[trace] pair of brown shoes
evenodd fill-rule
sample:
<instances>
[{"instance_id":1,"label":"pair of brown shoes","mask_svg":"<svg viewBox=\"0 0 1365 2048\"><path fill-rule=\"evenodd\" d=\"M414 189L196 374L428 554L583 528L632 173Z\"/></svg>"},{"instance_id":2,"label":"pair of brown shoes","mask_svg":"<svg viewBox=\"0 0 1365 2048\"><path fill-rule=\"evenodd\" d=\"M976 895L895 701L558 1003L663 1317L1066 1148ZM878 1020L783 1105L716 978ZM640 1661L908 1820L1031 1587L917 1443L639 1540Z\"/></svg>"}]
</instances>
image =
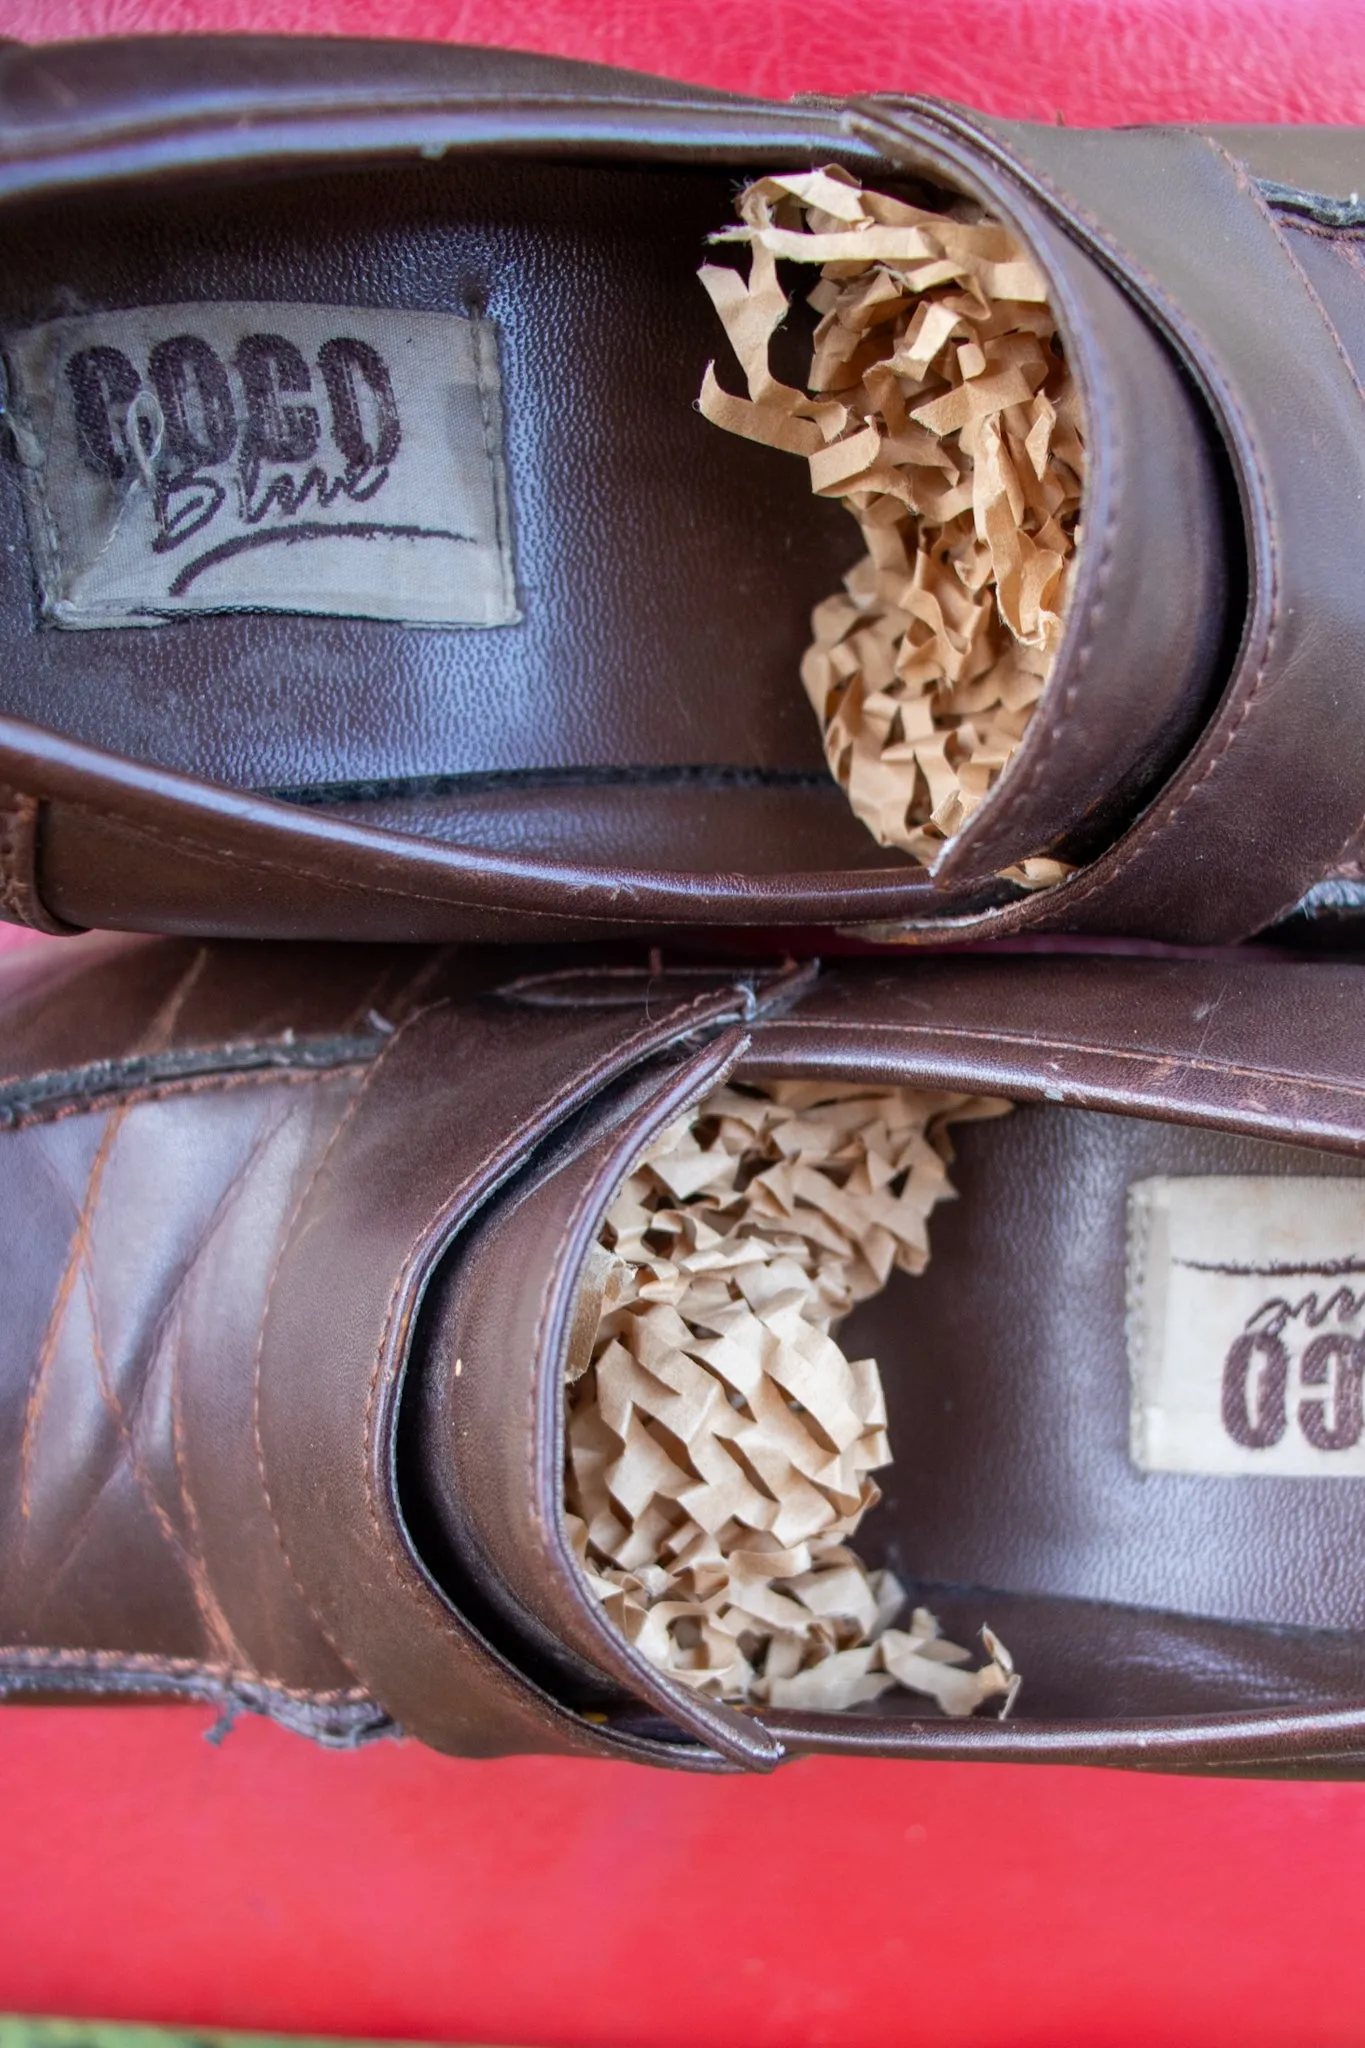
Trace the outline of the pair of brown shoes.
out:
<instances>
[{"instance_id":1,"label":"pair of brown shoes","mask_svg":"<svg viewBox=\"0 0 1365 2048\"><path fill-rule=\"evenodd\" d=\"M38 929L173 933L33 948L0 975L5 1317L0 1349L0 1694L205 1696L344 1744L402 1729L456 1754L544 1749L716 1770L819 1749L1339 1773L1365 1763L1365 1616L1354 1523L1365 1472L1365 967L1349 956L1365 789L1362 392L1365 145L1356 131L1033 131L914 101L778 108L502 53L234 40L10 50L0 60L6 443L0 479L0 911Z\"/></svg>"}]
</instances>

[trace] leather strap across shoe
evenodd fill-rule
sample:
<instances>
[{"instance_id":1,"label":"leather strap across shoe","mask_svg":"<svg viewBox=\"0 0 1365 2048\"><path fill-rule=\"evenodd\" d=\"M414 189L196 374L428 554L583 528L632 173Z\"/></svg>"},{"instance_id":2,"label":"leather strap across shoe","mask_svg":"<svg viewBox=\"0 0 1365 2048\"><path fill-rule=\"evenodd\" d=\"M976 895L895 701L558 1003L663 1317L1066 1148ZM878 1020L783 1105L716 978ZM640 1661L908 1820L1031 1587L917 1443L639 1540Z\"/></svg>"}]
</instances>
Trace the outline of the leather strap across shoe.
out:
<instances>
[{"instance_id":1,"label":"leather strap across shoe","mask_svg":"<svg viewBox=\"0 0 1365 2048\"><path fill-rule=\"evenodd\" d=\"M349 1745L401 1730L452 1754L546 1751L712 1769L754 1768L812 1750L1328 1774L1365 1768L1365 1607L1359 1553L1361 1294L1323 1219L1360 1208L1365 1117L1359 1057L1365 969L1351 964L1074 957L733 969L355 947L293 950L99 938L9 962L0 975L0 1196L6 1313L0 1348L0 1693L11 1699L191 1698L260 1712L321 1741ZM614 1192L652 1137L726 1079L800 1078L1004 1094L1014 1113L957 1135L956 1202L933 1221L928 1271L895 1279L845 1324L846 1348L880 1357L895 1465L856 1542L868 1565L889 1564L960 1640L989 1623L1026 1676L1011 1718L950 1721L907 1693L845 1712L738 1711L659 1672L611 1626L571 1553L564 1521L563 1379L584 1263ZM1172 1394L1146 1403L1141 1466L1129 1444L1132 1331L1176 1285L1265 1291L1279 1316L1191 1343L1175 1317L1176 1381L1214 1387L1212 1451ZM1178 1232L1231 1218L1237 1259L1186 1258ZM1256 1260L1289 1213L1299 1263ZM1135 1265L1132 1201L1150 1221Z\"/></svg>"},{"instance_id":2,"label":"leather strap across shoe","mask_svg":"<svg viewBox=\"0 0 1365 2048\"><path fill-rule=\"evenodd\" d=\"M1072 130L1014 124L910 98L776 106L545 58L398 44L142 38L0 56L0 268L11 427L0 477L0 914L53 932L90 925L249 936L408 939L613 936L660 926L845 927L891 941L1020 931L1123 932L1198 944L1243 939L1308 901L1354 901L1365 811L1365 612L1356 571L1365 488L1365 292L1359 264L1365 148L1354 129ZM848 516L792 480L790 458L716 432L693 407L718 331L694 272L744 178L829 164L906 194L970 201L1008 229L1042 275L1080 396L1087 446L1080 542L1061 646L1020 749L930 872L872 840L830 778L796 677L812 604L835 587L857 550ZM1068 881L1030 894L1002 874L1036 855L1070 863ZM156 541L136 539L153 498Z\"/></svg>"}]
</instances>

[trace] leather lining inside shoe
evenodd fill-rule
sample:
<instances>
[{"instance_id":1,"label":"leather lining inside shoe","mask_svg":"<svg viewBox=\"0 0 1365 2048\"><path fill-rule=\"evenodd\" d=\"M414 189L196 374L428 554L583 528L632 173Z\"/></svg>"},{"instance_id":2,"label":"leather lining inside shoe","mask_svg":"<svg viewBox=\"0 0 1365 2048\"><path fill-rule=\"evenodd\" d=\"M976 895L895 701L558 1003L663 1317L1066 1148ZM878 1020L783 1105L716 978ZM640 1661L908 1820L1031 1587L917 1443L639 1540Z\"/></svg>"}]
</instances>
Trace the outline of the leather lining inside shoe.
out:
<instances>
[{"instance_id":1,"label":"leather lining inside shoe","mask_svg":"<svg viewBox=\"0 0 1365 2048\"><path fill-rule=\"evenodd\" d=\"M696 409L697 379L718 343L714 312L694 275L743 175L726 169L453 156L442 162L83 193L80 199L16 204L0 220L5 289L0 325L13 402L0 465L0 710L129 758L443 843L666 873L899 874L919 894L919 862L878 843L829 796L819 726L799 682L813 611L865 551L841 503L809 494L786 455L716 430ZM348 307L488 323L496 351L518 619L461 627L251 609L250 605L151 623L57 627L45 613L24 501L23 338L52 320L115 321L137 308L176 307L189 330L234 304L327 314ZM769 347L774 375L798 381L808 370L815 314L797 304ZM111 445L165 467L146 420L128 429L114 385L98 385ZM949 209L950 195L888 169L877 188L917 207ZM230 455L204 472L231 504L244 494L247 425ZM670 801L659 777L721 778L690 790ZM305 396L327 417L318 365ZM237 414L250 420L246 385L231 384ZM614 779L604 799L580 776ZM55 371L53 407L71 397Z\"/></svg>"},{"instance_id":2,"label":"leather lining inside shoe","mask_svg":"<svg viewBox=\"0 0 1365 2048\"><path fill-rule=\"evenodd\" d=\"M1138 1470L1130 1454L1126 1209L1130 1186L1156 1176L1279 1176L1359 1181L1359 1164L1332 1154L1138 1119L1044 1105L1020 1108L996 1127L962 1132L952 1173L959 1195L932 1223L932 1258L921 1277L894 1276L883 1295L853 1311L840 1340L881 1357L895 1462L861 1536L871 1562L905 1563L913 1579L1107 1603L1240 1624L1359 1632L1365 1671L1365 1576L1359 1558L1360 1479L1216 1475ZM913 1316L915 1364L894 1365ZM963 1284L977 1272L989 1273L989 1285Z\"/></svg>"},{"instance_id":3,"label":"leather lining inside shoe","mask_svg":"<svg viewBox=\"0 0 1365 2048\"><path fill-rule=\"evenodd\" d=\"M0 219L10 426L0 445L0 711L134 760L478 854L706 879L723 895L746 876L793 875L836 893L903 885L902 914L982 910L1049 876L1024 872L1030 855L1088 858L1152 792L1213 700L1224 508L1192 498L1199 615L1156 664L1139 739L1078 726L1042 783L1030 768L1028 816L984 862L973 853L930 885L917 859L876 841L829 792L818 724L799 682L813 611L866 551L841 504L805 491L787 455L717 429L695 409L698 377L717 347L716 317L694 273L752 168L453 153L441 161L184 179L13 204ZM502 599L464 625L390 608L380 561L415 537L460 542L474 535L384 523L378 498L391 428L368 360L386 333L397 349L476 353L483 457L459 445L500 505ZM175 582L232 564L231 598L203 584L205 609L161 619L152 587L114 624L124 585L104 561L136 550L166 477L187 449L204 468L176 487L185 503L146 545L172 549L209 522ZM1141 331L1146 376L1201 476L1219 469L1219 439L1157 336ZM773 377L793 387L808 373L815 312L797 304L768 345ZM944 215L975 204L891 166L864 175L886 201ZM318 458L340 463L343 417L363 456L335 475L286 459L309 419L332 434ZM317 508L344 487L354 580ZM439 387L419 383L406 445L424 448ZM52 506L93 492L108 502L64 527ZM53 434L73 402L78 416L46 481ZM81 619L68 617L102 575L110 587ZM268 609L277 585L316 610ZM315 598L301 563L332 564ZM433 449L418 496L450 464ZM169 349L180 368L167 386L153 358ZM71 529L87 554L62 561Z\"/></svg>"},{"instance_id":4,"label":"leather lining inside shoe","mask_svg":"<svg viewBox=\"0 0 1365 2048\"><path fill-rule=\"evenodd\" d=\"M949 1640L967 1644L987 1625L1007 1646L1025 1680L1012 1713L1021 1721L1127 1719L1311 1707L1356 1696L1365 1677L1365 1576L1358 1565L1361 1479L1331 1472L1331 1450L1291 1477L1243 1471L1138 1469L1131 1446L1129 1196L1138 1183L1215 1179L1255 1189L1278 1178L1360 1182L1359 1163L1330 1154L1145 1120L1039 1105L955 1132L951 1178L960 1198L937 1209L929 1226L932 1252L922 1273L899 1272L836 1327L846 1357L878 1359L893 1462L877 1476L882 1495L850 1540L868 1570L894 1572L911 1603L932 1610ZM843 1710L861 1722L933 1715L925 1698L897 1690ZM1341 1400L1348 1398L1355 1322L1365 1310L1354 1298L1318 1315L1329 1332L1346 1328ZM1221 1355L1198 1361L1215 1387L1228 1370ZM1349 1399L1335 1428L1351 1450ZM1304 1426L1293 1397L1288 1428ZM1262 1397L1247 1380L1249 1413Z\"/></svg>"},{"instance_id":5,"label":"leather lining inside shoe","mask_svg":"<svg viewBox=\"0 0 1365 2048\"><path fill-rule=\"evenodd\" d=\"M757 874L789 872L810 834L831 866L857 870L906 869L904 854L873 843L826 771L680 766L650 770L606 769L525 770L277 793L342 820L484 850L494 855L540 855L552 847L558 857L586 865L648 869L667 846L670 866L685 873L719 867Z\"/></svg>"},{"instance_id":6,"label":"leather lining inside shoe","mask_svg":"<svg viewBox=\"0 0 1365 2048\"><path fill-rule=\"evenodd\" d=\"M716 338L692 271L727 211L734 180L719 172L458 164L275 182L235 192L230 213L217 191L103 196L96 204L15 210L0 229L9 293L2 314L12 398L19 392L15 339L45 321L161 303L212 310L227 299L370 306L487 317L498 331L520 620L504 626L445 629L237 610L165 621L150 631L110 625L72 634L53 627L32 579L19 480L21 415L6 440L0 507L0 636L9 643L3 709L131 757L456 843L503 851L508 832L492 794L434 787L481 775L543 781L553 845L573 860L594 840L601 858L693 869L906 867L820 800L821 750L798 680L811 609L859 553L836 504L795 492L781 456L710 433L695 413L694 381ZM789 799L744 831L742 806L715 805L680 838L675 818L641 835L622 800L607 814L567 791L567 773L638 774L642 801L657 775L712 770L731 780L770 775ZM808 348L811 320L798 308L772 351L779 366ZM357 813L342 791L375 783L402 796L402 808ZM130 432L109 392L112 446ZM208 469L231 492L231 457Z\"/></svg>"},{"instance_id":7,"label":"leather lining inside shoe","mask_svg":"<svg viewBox=\"0 0 1365 2048\"><path fill-rule=\"evenodd\" d=\"M335 787L511 774L522 802L539 771L571 844L603 835L596 790L556 787L564 772L607 771L624 782L674 769L777 776L785 802L752 826L720 824L713 858L699 828L679 855L675 817L621 827L655 867L883 868L880 851L825 798L820 740L797 678L811 603L853 563L859 538L840 507L793 494L784 459L716 432L694 410L696 379L714 344L713 314L693 275L711 229L726 216L736 179L727 170L453 158L439 165L401 165L237 185L115 192L11 209L0 224L4 343L35 323L105 308L235 300L483 314L497 329L519 622L484 628L413 627L367 619L237 613L179 618L151 629L63 630L42 624L11 437L0 466L0 703L5 711L131 757L235 787L328 801ZM506 832L495 796L472 803L455 794L421 798L423 835L498 845Z\"/></svg>"}]
</instances>

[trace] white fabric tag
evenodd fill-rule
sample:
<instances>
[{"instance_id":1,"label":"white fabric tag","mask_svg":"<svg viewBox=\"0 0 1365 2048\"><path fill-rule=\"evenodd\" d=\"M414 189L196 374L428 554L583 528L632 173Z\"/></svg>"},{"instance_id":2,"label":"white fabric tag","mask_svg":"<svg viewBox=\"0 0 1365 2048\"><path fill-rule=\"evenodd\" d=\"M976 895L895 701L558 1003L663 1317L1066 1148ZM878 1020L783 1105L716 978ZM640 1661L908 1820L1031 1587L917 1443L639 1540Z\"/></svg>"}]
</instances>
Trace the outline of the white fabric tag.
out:
<instances>
[{"instance_id":1,"label":"white fabric tag","mask_svg":"<svg viewBox=\"0 0 1365 2048\"><path fill-rule=\"evenodd\" d=\"M435 625L496 625L518 618L507 517L497 356L492 323L453 314L291 304L206 302L134 309L54 320L7 338L11 426L21 466L45 618L65 627L153 625L179 614L242 610L354 616Z\"/></svg>"},{"instance_id":2,"label":"white fabric tag","mask_svg":"<svg viewBox=\"0 0 1365 2048\"><path fill-rule=\"evenodd\" d=\"M1148 1179L1129 1191L1128 1338L1132 1386L1132 1457L1144 1471L1365 1477L1365 1417L1361 1406L1365 1369L1365 1180L1234 1176Z\"/></svg>"}]
</instances>

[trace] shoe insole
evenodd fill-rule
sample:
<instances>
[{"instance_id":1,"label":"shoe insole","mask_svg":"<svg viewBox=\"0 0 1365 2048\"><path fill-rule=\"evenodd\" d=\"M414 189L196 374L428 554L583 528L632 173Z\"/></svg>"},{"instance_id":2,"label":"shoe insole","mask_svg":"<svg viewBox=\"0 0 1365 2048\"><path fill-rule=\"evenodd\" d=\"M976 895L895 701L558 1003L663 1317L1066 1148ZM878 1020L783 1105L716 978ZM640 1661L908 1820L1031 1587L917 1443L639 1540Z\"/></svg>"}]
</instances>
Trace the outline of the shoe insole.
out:
<instances>
[{"instance_id":1,"label":"shoe insole","mask_svg":"<svg viewBox=\"0 0 1365 2048\"><path fill-rule=\"evenodd\" d=\"M12 209L0 228L4 339L13 380L16 338L44 321L90 319L85 343L136 357L120 309L203 306L191 369L218 337L216 305L293 308L272 323L327 326L328 309L364 309L487 319L494 326L516 619L496 625L450 625L252 610L178 616L162 624L61 627L44 619L13 444L0 469L0 709L116 752L233 787L340 805L348 816L473 845L693 869L915 868L877 847L830 780L798 674L812 604L835 588L862 546L847 512L794 482L790 458L714 430L694 410L701 371L721 341L714 312L694 275L709 232L729 219L738 171L456 159L441 163L90 196ZM241 434L208 475L234 504L246 442ZM127 371L95 361L96 425ZM216 447L201 385L192 383L189 432ZM268 551L245 550L233 568L246 594ZM326 417L320 349L302 396ZM359 582L374 583L374 536L357 545ZM75 402L74 387L54 376L55 403ZM436 432L418 412L402 433Z\"/></svg>"},{"instance_id":2,"label":"shoe insole","mask_svg":"<svg viewBox=\"0 0 1365 2048\"><path fill-rule=\"evenodd\" d=\"M1333 1451L1300 1460L1312 1468L1294 1477L1256 1473L1254 1447L1237 1473L1138 1469L1130 1445L1128 1202L1132 1185L1157 1177L1286 1177L1314 1182L1361 1179L1359 1163L1329 1154L1133 1118L1037 1105L955 1134L957 1200L934 1213L928 1269L916 1278L900 1274L838 1329L846 1355L879 1359L895 1462L881 1478L884 1498L861 1525L855 1544L868 1566L891 1565L961 1643L985 1622L1004 1638L1026 1678L1017 1711L1026 1716L1209 1712L1352 1695L1365 1679L1365 1478L1331 1474ZM1302 1305L1284 1332L1292 1370L1282 1436L1303 1432L1301 1355L1318 1331L1357 1330L1352 1301L1321 1314L1338 1281L1306 1272L1264 1279L1264 1292ZM1193 1330L1181 1356L1215 1388L1227 1369L1222 1338L1206 1357ZM1261 1399L1255 1373L1233 1385L1249 1401L1254 1438ZM891 1693L878 1711L915 1711ZM1314 1196L1302 1190L1311 1246Z\"/></svg>"}]
</instances>

